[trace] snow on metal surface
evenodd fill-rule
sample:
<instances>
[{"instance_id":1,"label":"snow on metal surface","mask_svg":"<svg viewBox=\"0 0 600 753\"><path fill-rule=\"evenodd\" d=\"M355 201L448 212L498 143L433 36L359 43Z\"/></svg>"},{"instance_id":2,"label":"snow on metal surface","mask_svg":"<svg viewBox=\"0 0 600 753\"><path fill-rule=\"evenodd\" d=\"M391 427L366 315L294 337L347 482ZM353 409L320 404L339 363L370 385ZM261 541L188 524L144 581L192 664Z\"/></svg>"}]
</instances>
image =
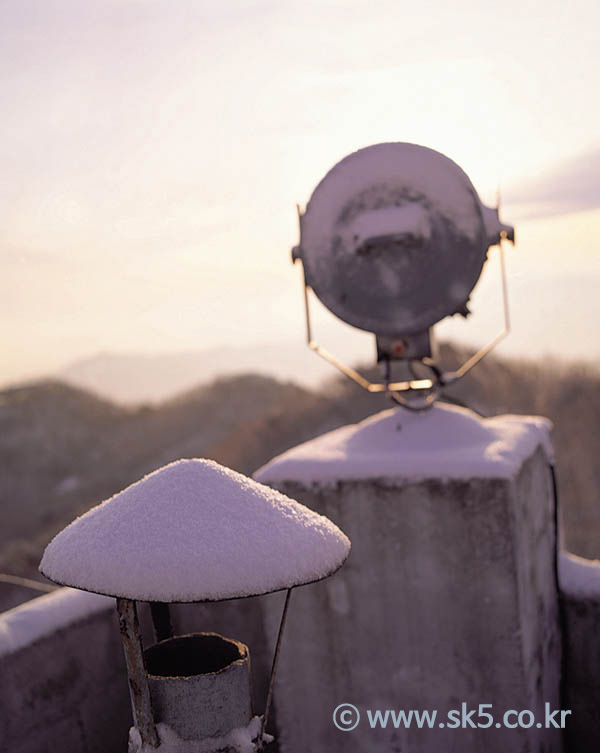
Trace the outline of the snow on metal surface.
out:
<instances>
[{"instance_id":1,"label":"snow on metal surface","mask_svg":"<svg viewBox=\"0 0 600 753\"><path fill-rule=\"evenodd\" d=\"M331 169L315 189L301 219L300 255L303 261L307 283L326 306L343 320L362 329L392 336L422 331L446 316L462 310L481 271L489 243L480 200L469 178L456 163L435 150L409 143L383 143L370 146L348 155Z\"/></svg>"},{"instance_id":2,"label":"snow on metal surface","mask_svg":"<svg viewBox=\"0 0 600 753\"><path fill-rule=\"evenodd\" d=\"M343 563L349 553L350 541L332 522L282 494L212 461L187 458L163 467L78 518L52 540L46 549L40 567L41 572L56 582L95 592L139 600L177 602L228 599L264 593L318 580L331 574Z\"/></svg>"}]
</instances>

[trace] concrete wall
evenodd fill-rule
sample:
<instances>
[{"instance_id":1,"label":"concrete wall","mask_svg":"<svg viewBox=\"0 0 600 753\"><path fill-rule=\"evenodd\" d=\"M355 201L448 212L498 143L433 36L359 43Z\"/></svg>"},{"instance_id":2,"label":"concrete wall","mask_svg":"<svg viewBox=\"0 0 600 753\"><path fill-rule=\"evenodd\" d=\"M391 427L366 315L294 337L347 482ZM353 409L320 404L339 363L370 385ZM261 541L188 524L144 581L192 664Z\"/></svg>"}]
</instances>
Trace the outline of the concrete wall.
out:
<instances>
[{"instance_id":1,"label":"concrete wall","mask_svg":"<svg viewBox=\"0 0 600 753\"><path fill-rule=\"evenodd\" d=\"M311 750L346 751L352 750L419 751L558 752L561 748L561 732L543 729L441 729L436 722L435 729L370 729L366 710L438 710L438 720L465 702L470 710L481 704L493 704L494 722L508 709L530 709L543 720L545 701L559 709L560 640L554 559L555 535L551 477L546 456L539 446L512 478L428 479L413 482L387 478L318 483L277 482L276 487L333 520L352 539L352 551L346 565L328 581L296 590L292 598L288 632L281 660L280 681L275 693L283 753ZM353 703L361 713L361 723L351 732L338 731L331 720L334 709L342 703ZM269 466L260 480L268 480Z\"/></svg>"},{"instance_id":2,"label":"concrete wall","mask_svg":"<svg viewBox=\"0 0 600 753\"><path fill-rule=\"evenodd\" d=\"M0 616L0 752L5 753L87 753L91 751L125 752L130 716L125 671L112 600L91 604L87 594L70 592L66 610L54 595L42 597ZM282 650L282 663L287 666L274 698L285 708L291 698L299 719L309 731L324 715L327 727L330 709L321 701L312 717L306 717L306 699L327 698L333 681L337 692L343 686L345 701L364 700L367 689L384 689L392 676L402 692L417 679L413 698L408 702L424 708L418 684L433 685L444 681L444 671L458 674L454 694L458 702L465 678L461 678L460 665L444 669L443 663L431 683L415 666L427 653L400 654L403 633L395 633L390 617L402 621L415 637L418 614L401 603L401 593L389 588L386 593L390 606L379 605L377 612L364 608L373 595L368 587L380 588L376 581L366 581L365 603L355 610L349 583L361 573L354 554L347 574L344 569L328 581L294 591L289 623ZM566 727L565 749L572 753L589 753L600 748L600 564L562 553L560 562L564 655L564 696L560 707L573 711ZM176 631L216 630L246 641L254 649L253 668L256 712L262 711L273 646L284 595L274 594L268 597L207 605L179 605L172 608ZM453 625L440 607L431 606L430 629L443 629L443 641L465 627ZM330 616L322 630L311 628L311 610L316 607ZM385 538L389 515L378 516L380 521L361 526L363 536L376 526ZM329 750L328 731L312 732L315 750ZM151 641L148 610L142 605L140 613L145 640ZM350 619L355 632L356 648L344 636L344 623ZM336 732L338 739L351 741L345 750L359 750L351 733ZM373 669L373 661L380 657L388 664L381 678ZM282 735L288 749L295 749L293 736L285 728ZM366 652L369 658L359 683L359 663ZM306 662L306 640L313 640L311 662ZM491 656L488 669L492 680L499 670ZM475 635L472 655L482 651L482 641ZM323 500L322 506L335 516L340 511ZM539 666L530 675L533 686L541 676ZM398 548L410 534L408 530L398 537ZM372 693L373 703L387 703ZM535 668L536 658L530 654L528 661ZM396 705L399 709L403 696L398 693ZM431 651L439 650L439 642L432 644ZM383 656L386 647L393 646L388 656ZM494 627L494 640L501 630ZM455 662L454 653L445 662ZM300 675L289 674L289 666ZM449 744L444 750L458 749ZM528 749L510 746L510 750Z\"/></svg>"},{"instance_id":3,"label":"concrete wall","mask_svg":"<svg viewBox=\"0 0 600 753\"><path fill-rule=\"evenodd\" d=\"M570 753L589 753L600 749L600 562L587 560L563 553L560 558L560 577L563 627L564 663L564 707L572 711L572 716L567 727L566 748Z\"/></svg>"},{"instance_id":4,"label":"concrete wall","mask_svg":"<svg viewBox=\"0 0 600 753\"><path fill-rule=\"evenodd\" d=\"M62 589L56 592L33 600L0 616L0 751L10 753L114 753L125 751L128 729L131 723L127 682L119 632L113 600L94 602L88 594Z\"/></svg>"},{"instance_id":5,"label":"concrete wall","mask_svg":"<svg viewBox=\"0 0 600 753\"><path fill-rule=\"evenodd\" d=\"M54 593L40 597L0 615L0 753L124 753L127 749L128 730L132 723L126 673L114 600L68 589L61 589ZM273 600L279 605L281 594L207 605L176 605L172 607L173 625L177 633L209 630L246 642L251 652L252 688L255 713L263 713L273 647L267 643L263 622L265 610L260 601ZM142 603L139 607L141 629L145 645L153 643L149 607Z\"/></svg>"}]
</instances>

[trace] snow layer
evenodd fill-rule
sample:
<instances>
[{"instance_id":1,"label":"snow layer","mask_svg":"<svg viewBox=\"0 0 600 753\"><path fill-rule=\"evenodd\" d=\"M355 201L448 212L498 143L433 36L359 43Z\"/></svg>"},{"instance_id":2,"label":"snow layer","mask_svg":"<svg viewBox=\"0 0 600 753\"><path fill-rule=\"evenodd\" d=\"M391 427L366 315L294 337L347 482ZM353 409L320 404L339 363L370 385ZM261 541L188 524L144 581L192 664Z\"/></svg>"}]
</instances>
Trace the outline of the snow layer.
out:
<instances>
[{"instance_id":1,"label":"snow layer","mask_svg":"<svg viewBox=\"0 0 600 753\"><path fill-rule=\"evenodd\" d=\"M562 551L559 556L559 577L561 592L568 595L596 601L600 603L600 561L587 559Z\"/></svg>"},{"instance_id":2,"label":"snow layer","mask_svg":"<svg viewBox=\"0 0 600 753\"><path fill-rule=\"evenodd\" d=\"M428 239L431 234L429 216L422 205L416 202L412 202L400 207L392 206L363 212L355 219L341 235L348 235L347 246L357 248L368 239L389 234L397 234L401 232L412 235L417 238Z\"/></svg>"},{"instance_id":3,"label":"snow layer","mask_svg":"<svg viewBox=\"0 0 600 753\"><path fill-rule=\"evenodd\" d=\"M114 609L114 600L97 594L87 594L67 587L31 600L0 615L0 656L13 653L51 634L93 614L104 609Z\"/></svg>"},{"instance_id":4,"label":"snow layer","mask_svg":"<svg viewBox=\"0 0 600 753\"><path fill-rule=\"evenodd\" d=\"M223 737L206 739L201 741L189 741L181 739L170 726L162 723L156 725L160 743L156 749L142 744L138 730L134 727L130 727L128 753L190 753L205 753L223 750L232 751L239 753L252 753L257 750L254 741L259 737L261 726L261 717L255 716L245 728L236 728ZM273 740L272 736L264 734L264 740L267 744Z\"/></svg>"},{"instance_id":5,"label":"snow layer","mask_svg":"<svg viewBox=\"0 0 600 753\"><path fill-rule=\"evenodd\" d=\"M280 455L258 470L254 477L265 483L294 481L306 484L351 479L385 478L394 479L436 478L511 477L518 471L523 461L541 444L552 463L550 436L551 423L545 418L511 415L483 419L468 409L438 402L430 410L420 413L391 409L375 415L358 424L346 426L307 442Z\"/></svg>"},{"instance_id":6,"label":"snow layer","mask_svg":"<svg viewBox=\"0 0 600 753\"><path fill-rule=\"evenodd\" d=\"M324 578L336 570L348 556L350 541L331 521L278 492L209 460L189 459L175 462L156 471L78 518L52 540L46 549L40 567L41 572L56 582L95 592L140 600L183 602L235 598L270 592Z\"/></svg>"}]
</instances>

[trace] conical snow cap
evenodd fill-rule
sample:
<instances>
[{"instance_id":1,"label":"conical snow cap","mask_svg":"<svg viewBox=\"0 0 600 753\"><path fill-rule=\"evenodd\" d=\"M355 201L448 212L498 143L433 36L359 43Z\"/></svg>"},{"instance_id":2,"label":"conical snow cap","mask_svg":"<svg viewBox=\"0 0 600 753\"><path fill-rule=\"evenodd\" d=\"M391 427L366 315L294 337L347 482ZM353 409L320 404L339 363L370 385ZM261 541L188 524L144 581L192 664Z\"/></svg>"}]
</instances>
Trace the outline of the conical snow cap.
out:
<instances>
[{"instance_id":1,"label":"conical snow cap","mask_svg":"<svg viewBox=\"0 0 600 753\"><path fill-rule=\"evenodd\" d=\"M328 576L338 569L348 556L351 542L329 519L314 512L283 494L209 460L190 459L176 461L152 473L76 519L47 545L39 570L50 579L60 584L108 595L146 601L178 602L211 601L257 595L319 580Z\"/></svg>"}]
</instances>

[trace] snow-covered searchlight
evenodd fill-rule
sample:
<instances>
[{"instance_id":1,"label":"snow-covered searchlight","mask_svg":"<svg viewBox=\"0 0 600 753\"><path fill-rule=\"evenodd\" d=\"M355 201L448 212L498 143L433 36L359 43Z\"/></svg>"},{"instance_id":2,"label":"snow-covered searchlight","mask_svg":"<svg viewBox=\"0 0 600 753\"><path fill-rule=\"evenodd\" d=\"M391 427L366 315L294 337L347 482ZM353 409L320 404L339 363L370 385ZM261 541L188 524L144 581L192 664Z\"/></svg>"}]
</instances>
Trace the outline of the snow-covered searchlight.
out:
<instances>
[{"instance_id":1,"label":"snow-covered searchlight","mask_svg":"<svg viewBox=\"0 0 600 753\"><path fill-rule=\"evenodd\" d=\"M383 143L364 148L344 158L326 174L314 191L304 213L299 210L300 242L292 251L292 259L303 261L307 340L311 348L368 391L388 393L398 403L418 409L432 404L441 388L464 375L509 332L506 286L501 241L507 239L514 243L514 228L499 221L498 209L483 206L469 178L458 165L437 151L410 143ZM430 328L445 317L456 314L467 316L469 296L479 277L490 246L499 244L504 306L504 330L455 372L443 372L437 363ZM384 365L384 382L375 384L339 361L313 340L308 293L309 287L329 310L348 324L376 334L377 360ZM410 378L395 382L391 373L392 362L405 362Z\"/></svg>"},{"instance_id":2,"label":"snow-covered searchlight","mask_svg":"<svg viewBox=\"0 0 600 753\"><path fill-rule=\"evenodd\" d=\"M350 541L331 521L278 492L214 462L199 459L178 461L159 469L76 519L49 543L40 565L41 572L56 583L115 597L126 660L134 722L129 743L130 753L155 750L167 751L194 750L245 753L261 749L265 740L277 660L292 588L328 577L343 564L350 550ZM244 644L211 632L173 636L169 606L173 602L208 602L254 596L287 589L287 593L276 646L264 715L251 716L249 649ZM156 644L144 649L140 634L136 603L150 601Z\"/></svg>"}]
</instances>

